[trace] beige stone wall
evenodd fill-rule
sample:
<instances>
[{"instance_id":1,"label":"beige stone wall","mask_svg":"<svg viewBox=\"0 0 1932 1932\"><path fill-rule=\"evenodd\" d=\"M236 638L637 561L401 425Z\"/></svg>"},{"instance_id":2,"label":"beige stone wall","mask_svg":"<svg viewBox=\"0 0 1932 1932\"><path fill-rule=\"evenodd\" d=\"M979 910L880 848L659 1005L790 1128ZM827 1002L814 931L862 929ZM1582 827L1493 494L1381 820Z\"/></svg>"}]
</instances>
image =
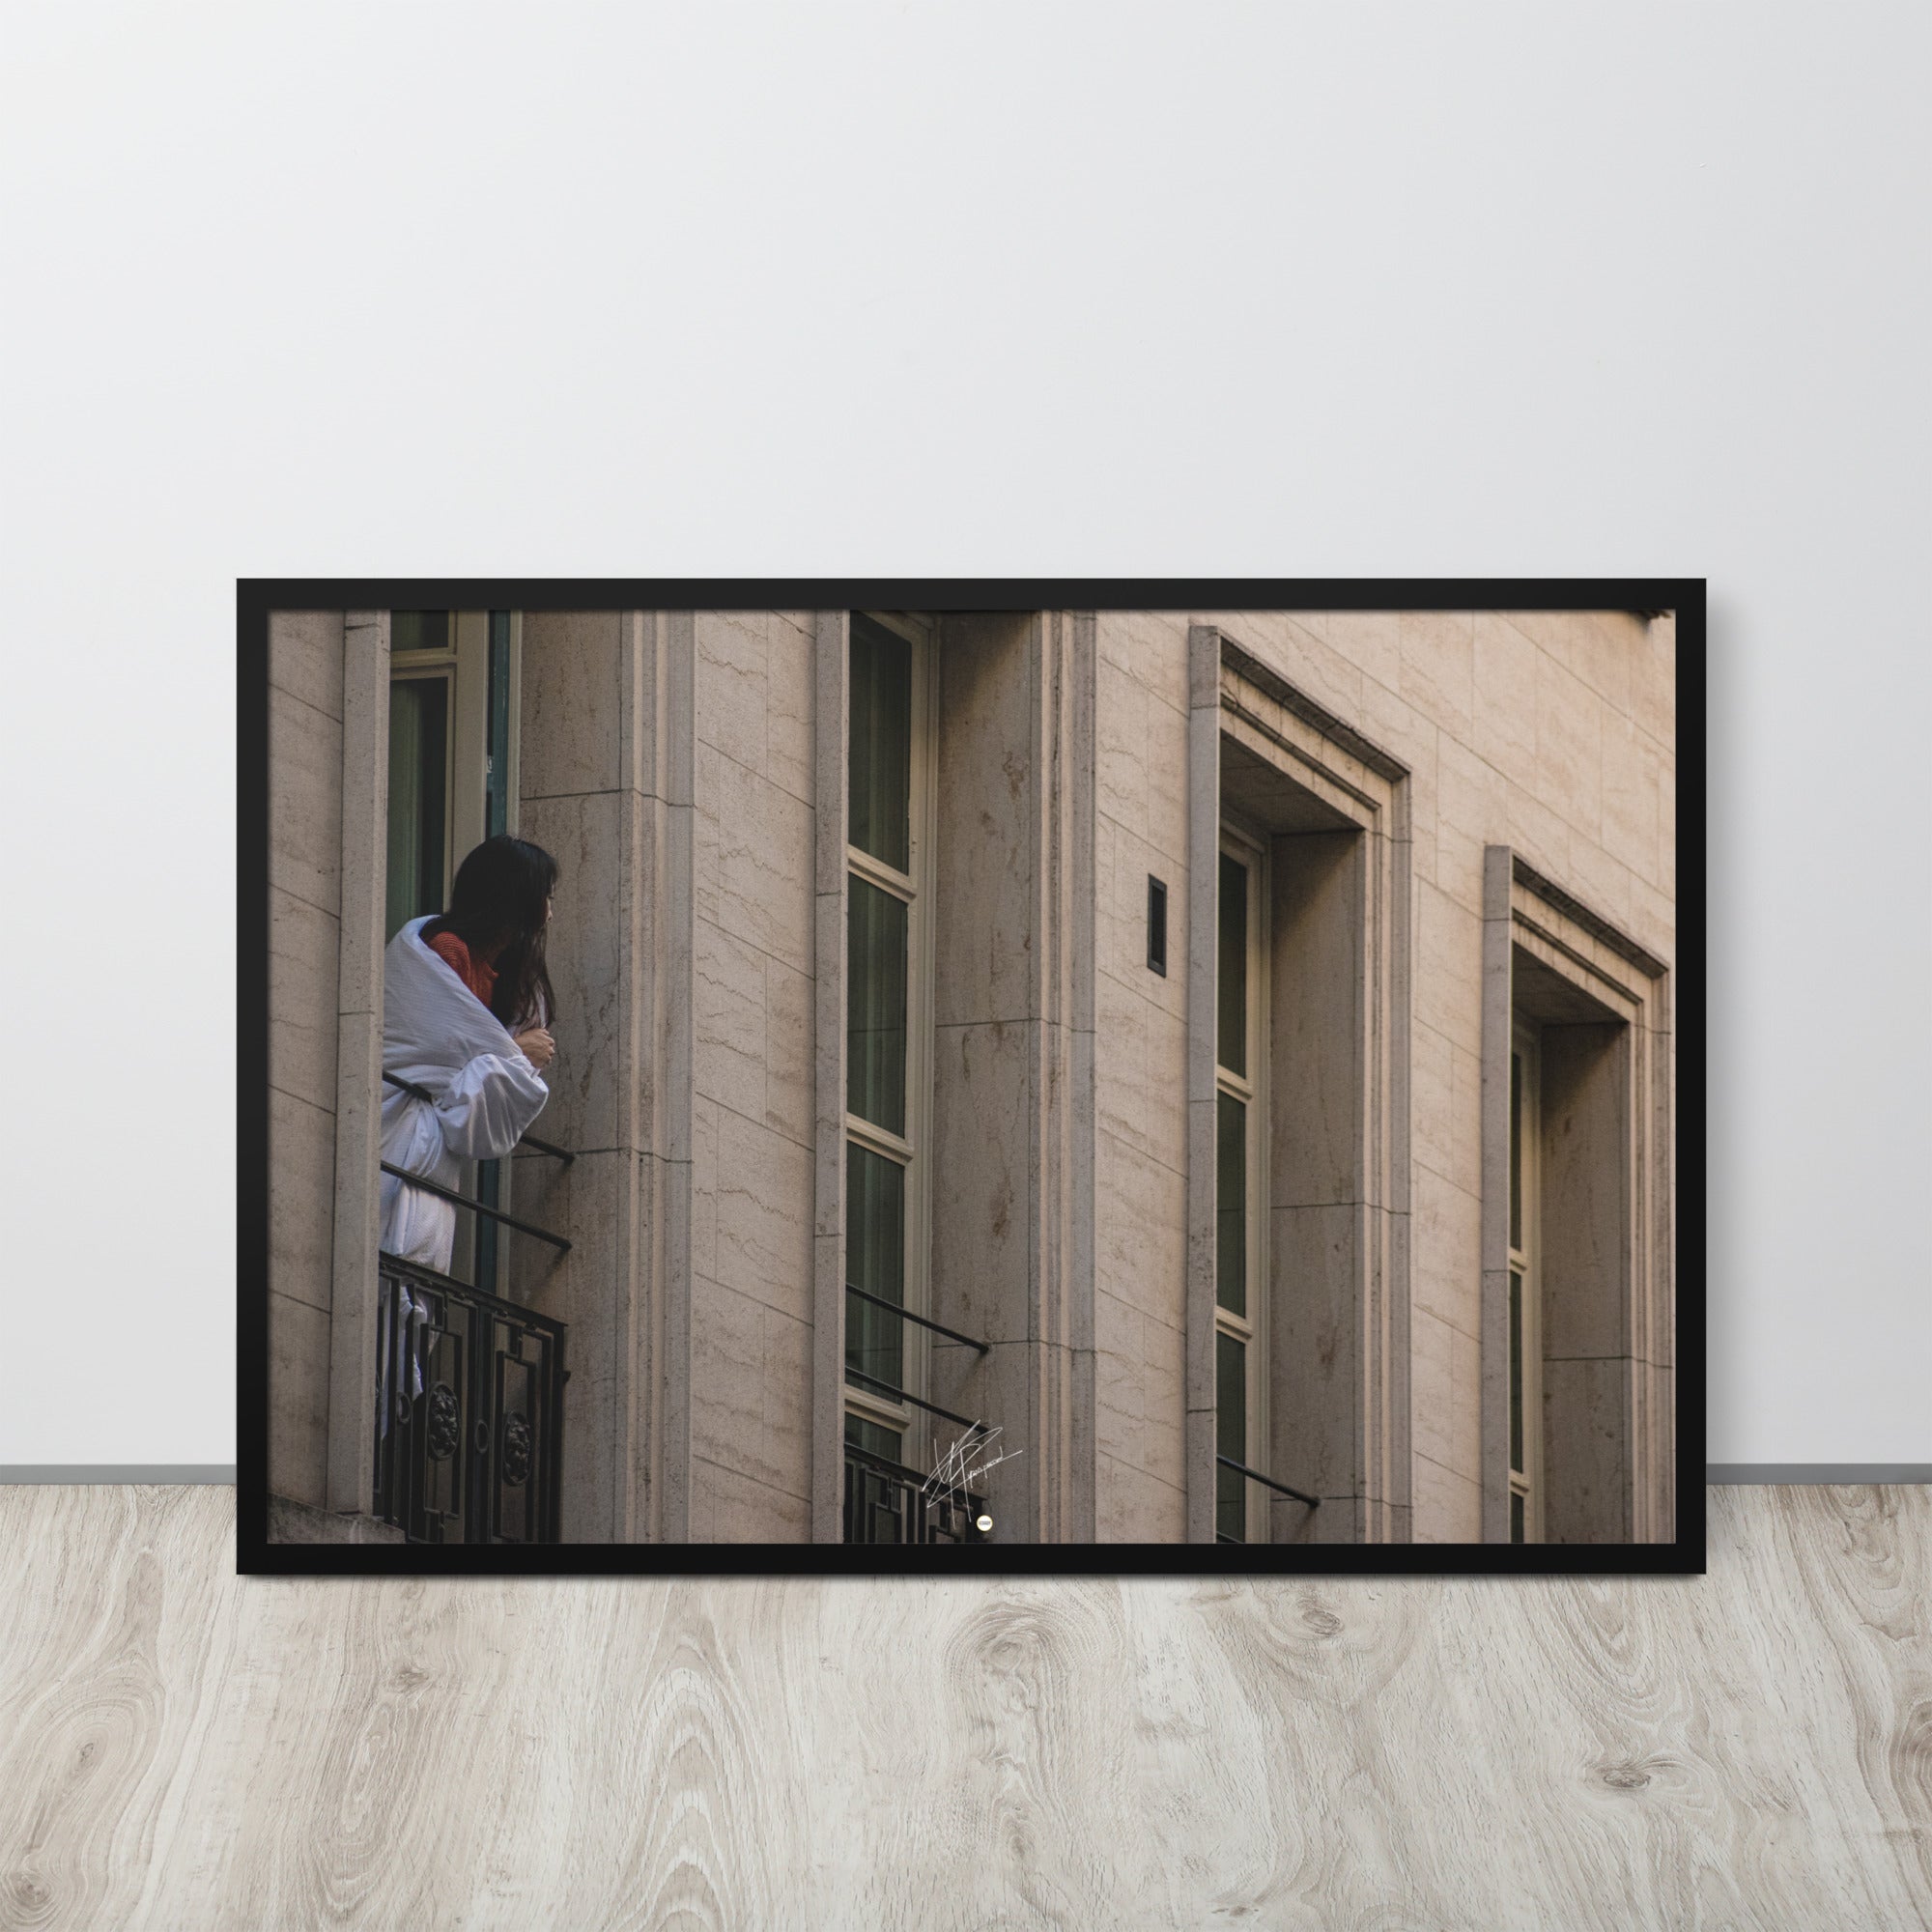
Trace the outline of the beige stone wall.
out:
<instances>
[{"instance_id":1,"label":"beige stone wall","mask_svg":"<svg viewBox=\"0 0 1932 1932\"><path fill-rule=\"evenodd\" d=\"M1101 612L1097 616L1095 1156L1096 1234L1094 1319L1098 1536L1104 1541L1180 1541L1185 1534L1183 1470L1186 1133L1187 613ZM1151 873L1168 885L1168 971L1163 979L1147 968L1147 880Z\"/></svg>"},{"instance_id":2,"label":"beige stone wall","mask_svg":"<svg viewBox=\"0 0 1932 1932\"><path fill-rule=\"evenodd\" d=\"M270 1485L281 1496L321 1508L327 1491L332 1224L334 1214L340 921L341 784L344 624L341 613L299 612L273 615L269 626L270 892L270 1129L273 1153L270 1174Z\"/></svg>"},{"instance_id":3,"label":"beige stone wall","mask_svg":"<svg viewBox=\"0 0 1932 1932\"><path fill-rule=\"evenodd\" d=\"M751 611L696 613L695 1152L692 1279L692 1534L695 1540L808 1541L810 1532L813 1151L813 612Z\"/></svg>"},{"instance_id":4,"label":"beige stone wall","mask_svg":"<svg viewBox=\"0 0 1932 1932\"><path fill-rule=\"evenodd\" d=\"M1418 1541L1480 1537L1480 1085L1484 846L1504 843L1664 961L1674 958L1674 621L1620 613L1203 612L1201 616L1408 771L1412 810L1414 969L1411 1043L1413 1532ZM1099 1010L1096 1083L1099 1250L1095 1316L1101 1536L1173 1538L1182 1533L1180 1399L1184 1246L1183 1071L1187 614L1099 614ZM1145 882L1151 871L1169 885L1169 976L1161 980L1145 967Z\"/></svg>"}]
</instances>

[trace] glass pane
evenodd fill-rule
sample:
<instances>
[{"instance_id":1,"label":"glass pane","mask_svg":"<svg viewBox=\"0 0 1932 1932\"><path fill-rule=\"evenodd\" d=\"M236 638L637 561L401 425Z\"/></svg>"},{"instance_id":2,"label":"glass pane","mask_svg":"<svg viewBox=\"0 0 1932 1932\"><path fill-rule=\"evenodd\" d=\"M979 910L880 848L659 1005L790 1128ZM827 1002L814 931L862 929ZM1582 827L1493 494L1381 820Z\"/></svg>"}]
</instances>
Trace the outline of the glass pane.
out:
<instances>
[{"instance_id":1,"label":"glass pane","mask_svg":"<svg viewBox=\"0 0 1932 1932\"><path fill-rule=\"evenodd\" d=\"M1509 1244L1520 1251L1522 1245L1520 1122L1521 1119L1521 1057L1513 1053L1511 1059L1510 1115L1509 1133Z\"/></svg>"},{"instance_id":2,"label":"glass pane","mask_svg":"<svg viewBox=\"0 0 1932 1932\"><path fill-rule=\"evenodd\" d=\"M899 1164L848 1142L848 1189L847 1283L900 1307L904 1302L905 1221L905 1170ZM892 1312L848 1293L846 1305L846 1366L900 1389L903 1385L902 1320Z\"/></svg>"},{"instance_id":3,"label":"glass pane","mask_svg":"<svg viewBox=\"0 0 1932 1932\"><path fill-rule=\"evenodd\" d=\"M850 616L849 842L902 872L909 872L909 828L911 708L911 646L903 639L857 611Z\"/></svg>"},{"instance_id":4,"label":"glass pane","mask_svg":"<svg viewBox=\"0 0 1932 1932\"><path fill-rule=\"evenodd\" d=\"M1247 1202L1246 1104L1222 1092L1217 1097L1216 1221L1217 1225L1216 1292L1218 1303L1236 1315L1246 1316Z\"/></svg>"},{"instance_id":5,"label":"glass pane","mask_svg":"<svg viewBox=\"0 0 1932 1932\"><path fill-rule=\"evenodd\" d=\"M392 611L391 653L423 650L441 650L449 647L449 612L445 611Z\"/></svg>"},{"instance_id":6,"label":"glass pane","mask_svg":"<svg viewBox=\"0 0 1932 1932\"><path fill-rule=\"evenodd\" d=\"M1223 853L1220 860L1218 960L1218 1064L1244 1077L1247 1071L1245 1028L1247 1009L1248 869L1240 862Z\"/></svg>"},{"instance_id":7,"label":"glass pane","mask_svg":"<svg viewBox=\"0 0 1932 1932\"><path fill-rule=\"evenodd\" d=\"M1509 1449L1511 1469L1520 1472L1525 1469L1524 1457L1522 1398L1522 1276L1513 1269L1509 1277L1508 1331L1509 1386Z\"/></svg>"},{"instance_id":8,"label":"glass pane","mask_svg":"<svg viewBox=\"0 0 1932 1932\"><path fill-rule=\"evenodd\" d=\"M1525 1498L1520 1494L1513 1492L1511 1496L1511 1543L1521 1544L1526 1541L1525 1528Z\"/></svg>"},{"instance_id":9,"label":"glass pane","mask_svg":"<svg viewBox=\"0 0 1932 1932\"><path fill-rule=\"evenodd\" d=\"M845 1418L844 1439L862 1449L896 1462L902 1462L900 1433L866 1418L848 1413Z\"/></svg>"},{"instance_id":10,"label":"glass pane","mask_svg":"<svg viewBox=\"0 0 1932 1932\"><path fill-rule=\"evenodd\" d=\"M486 837L497 837L508 830L509 724L510 612L498 611L489 614L488 741L486 748Z\"/></svg>"},{"instance_id":11,"label":"glass pane","mask_svg":"<svg viewBox=\"0 0 1932 1932\"><path fill-rule=\"evenodd\" d=\"M907 1037L908 937L909 909L906 902L854 875L848 881L848 1111L893 1133L904 1134Z\"/></svg>"},{"instance_id":12,"label":"glass pane","mask_svg":"<svg viewBox=\"0 0 1932 1932\"><path fill-rule=\"evenodd\" d=\"M1246 1348L1239 1340L1221 1332L1216 1335L1216 1453L1245 1463L1247 1460ZM1246 1542L1246 1478L1216 1463L1216 1526L1219 1536Z\"/></svg>"},{"instance_id":13,"label":"glass pane","mask_svg":"<svg viewBox=\"0 0 1932 1932\"><path fill-rule=\"evenodd\" d=\"M445 759L448 684L444 677L393 680L390 686L387 826L386 937L391 937L409 919L443 910L446 778Z\"/></svg>"}]
</instances>

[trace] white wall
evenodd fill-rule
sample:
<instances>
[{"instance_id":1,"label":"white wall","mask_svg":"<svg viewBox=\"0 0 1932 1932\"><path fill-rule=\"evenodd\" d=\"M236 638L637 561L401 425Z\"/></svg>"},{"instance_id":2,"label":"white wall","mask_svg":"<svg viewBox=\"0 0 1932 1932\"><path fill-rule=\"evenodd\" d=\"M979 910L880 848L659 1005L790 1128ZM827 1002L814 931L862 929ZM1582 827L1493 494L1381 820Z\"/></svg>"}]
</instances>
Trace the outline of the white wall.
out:
<instances>
[{"instance_id":1,"label":"white wall","mask_svg":"<svg viewBox=\"0 0 1932 1932\"><path fill-rule=\"evenodd\" d=\"M620 9L351 10L160 12L76 4L10 21L8 373L0 528L10 551L0 788L9 843L3 1315L10 1365L0 1463L231 1461L233 1184L232 582L237 573L1707 573L1712 582L1711 1459L1931 1462L1932 1297L1914 1207L1927 1170L1932 924L1925 849L1928 288L1921 200L1932 142L1918 96L1932 26L1921 8L1040 8L684 10L657 24Z\"/></svg>"}]
</instances>

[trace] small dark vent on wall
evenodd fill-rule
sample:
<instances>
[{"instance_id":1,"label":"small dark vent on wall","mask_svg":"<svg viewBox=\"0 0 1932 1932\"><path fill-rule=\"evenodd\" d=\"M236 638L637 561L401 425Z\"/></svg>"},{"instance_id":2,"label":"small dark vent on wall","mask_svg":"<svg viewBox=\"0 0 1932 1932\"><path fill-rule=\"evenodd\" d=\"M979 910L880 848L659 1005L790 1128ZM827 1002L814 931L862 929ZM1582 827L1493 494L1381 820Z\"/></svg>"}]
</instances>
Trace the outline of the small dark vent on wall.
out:
<instances>
[{"instance_id":1,"label":"small dark vent on wall","mask_svg":"<svg viewBox=\"0 0 1932 1932\"><path fill-rule=\"evenodd\" d=\"M1167 971L1167 888L1163 881L1150 874L1148 882L1148 968L1154 973L1165 978Z\"/></svg>"}]
</instances>

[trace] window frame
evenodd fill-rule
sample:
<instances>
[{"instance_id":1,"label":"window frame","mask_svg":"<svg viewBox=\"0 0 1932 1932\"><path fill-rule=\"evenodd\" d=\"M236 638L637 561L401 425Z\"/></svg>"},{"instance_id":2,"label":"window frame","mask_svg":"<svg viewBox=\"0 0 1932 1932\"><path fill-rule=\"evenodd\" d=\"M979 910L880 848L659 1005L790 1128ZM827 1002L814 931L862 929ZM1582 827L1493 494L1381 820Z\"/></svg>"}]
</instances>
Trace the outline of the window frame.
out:
<instances>
[{"instance_id":1,"label":"window frame","mask_svg":"<svg viewBox=\"0 0 1932 1932\"><path fill-rule=\"evenodd\" d=\"M1247 871L1245 1025L1247 1073L1236 1074L1221 1060L1217 1026L1214 1068L1216 1093L1239 1099L1246 1109L1245 1168L1245 1218L1246 1316L1236 1316L1222 1305L1217 1289L1214 1306L1215 1335L1227 1334L1243 1345L1246 1409L1243 1460L1249 1467L1268 1474L1269 1303L1268 1182L1269 1074L1271 1057L1268 986L1268 849L1266 838L1236 814L1222 812L1216 860L1222 855L1238 859ZM1268 1542L1270 1492L1242 1477L1244 1543Z\"/></svg>"},{"instance_id":2,"label":"window frame","mask_svg":"<svg viewBox=\"0 0 1932 1932\"><path fill-rule=\"evenodd\" d=\"M444 842L439 909L446 907L459 859L487 838L493 769L491 744L492 611L450 609L446 644L430 650L390 650L388 684L440 679L446 686L443 787ZM508 1243L497 1239L494 1225L479 1231L479 1216L459 1215L451 1273L499 1296L507 1293ZM519 818L522 611L510 611L507 624L503 805L506 833L517 833ZM459 1190L507 1211L513 1207L513 1159L495 1162L462 1162Z\"/></svg>"},{"instance_id":3,"label":"window frame","mask_svg":"<svg viewBox=\"0 0 1932 1932\"><path fill-rule=\"evenodd\" d=\"M908 869L902 872L851 842L848 823L844 866L847 919L855 877L899 900L908 907L907 948L905 1134L899 1136L851 1112L849 1065L840 1068L843 1123L841 1159L848 1161L854 1144L905 1170L903 1308L914 1314L930 1315L930 1163L932 1102L931 1016L934 1009L933 853L937 780L936 686L937 619L923 613L869 611L855 612L904 640L911 651L908 782ZM923 1467L928 1459L913 1445L922 1411L851 1382L841 1358L841 1438L848 1416L895 1432L906 1466ZM903 1389L923 1396L929 1387L930 1345L927 1330L911 1321L901 1323ZM851 745L849 722L844 760L849 782Z\"/></svg>"},{"instance_id":4,"label":"window frame","mask_svg":"<svg viewBox=\"0 0 1932 1932\"><path fill-rule=\"evenodd\" d=\"M1508 1494L1524 1499L1524 1545L1544 1541L1544 1476L1542 1278L1539 1263L1540 1201L1541 1058L1538 1027L1520 1014L1513 1014L1511 1040L1512 1121L1509 1186L1520 1210L1509 1213L1508 1272L1519 1287L1519 1344L1523 1459L1519 1467L1506 1448ZM1511 1399L1518 1397L1517 1376L1511 1374L1506 1346L1505 1366Z\"/></svg>"}]
</instances>

